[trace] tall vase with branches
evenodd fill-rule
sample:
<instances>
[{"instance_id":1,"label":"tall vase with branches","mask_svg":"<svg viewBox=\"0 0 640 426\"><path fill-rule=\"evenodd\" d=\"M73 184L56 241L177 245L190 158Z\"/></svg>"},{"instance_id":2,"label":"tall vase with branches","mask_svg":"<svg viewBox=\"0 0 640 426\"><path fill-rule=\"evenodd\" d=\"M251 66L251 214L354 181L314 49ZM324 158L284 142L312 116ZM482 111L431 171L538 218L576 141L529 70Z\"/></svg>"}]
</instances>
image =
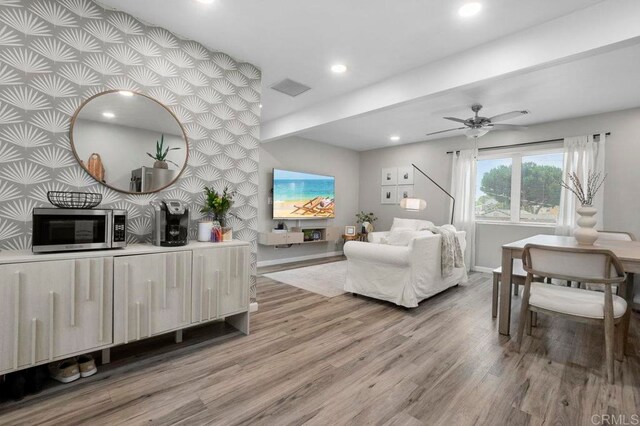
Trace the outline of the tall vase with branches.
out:
<instances>
[{"instance_id":1,"label":"tall vase with branches","mask_svg":"<svg viewBox=\"0 0 640 426\"><path fill-rule=\"evenodd\" d=\"M577 199L581 206L575 210L580 217L577 221L578 227L574 229L574 236L580 245L593 245L598 238L598 233L595 227L597 221L595 217L597 210L593 205L594 199L597 193L606 179L606 175L601 175L603 173L589 170L587 174L587 180L584 184L576 173L569 173L567 180L561 181L561 186L576 196Z\"/></svg>"}]
</instances>

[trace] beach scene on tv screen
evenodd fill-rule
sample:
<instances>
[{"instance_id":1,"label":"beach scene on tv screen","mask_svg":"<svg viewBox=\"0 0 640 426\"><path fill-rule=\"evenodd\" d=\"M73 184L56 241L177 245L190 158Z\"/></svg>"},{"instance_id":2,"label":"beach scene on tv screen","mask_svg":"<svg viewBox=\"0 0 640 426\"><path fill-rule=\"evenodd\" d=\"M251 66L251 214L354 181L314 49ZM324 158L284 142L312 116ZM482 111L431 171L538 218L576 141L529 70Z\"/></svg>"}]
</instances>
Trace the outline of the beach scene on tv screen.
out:
<instances>
[{"instance_id":1,"label":"beach scene on tv screen","mask_svg":"<svg viewBox=\"0 0 640 426\"><path fill-rule=\"evenodd\" d=\"M333 218L335 214L335 177L275 169L273 183L273 216L278 219L325 218Z\"/></svg>"}]
</instances>

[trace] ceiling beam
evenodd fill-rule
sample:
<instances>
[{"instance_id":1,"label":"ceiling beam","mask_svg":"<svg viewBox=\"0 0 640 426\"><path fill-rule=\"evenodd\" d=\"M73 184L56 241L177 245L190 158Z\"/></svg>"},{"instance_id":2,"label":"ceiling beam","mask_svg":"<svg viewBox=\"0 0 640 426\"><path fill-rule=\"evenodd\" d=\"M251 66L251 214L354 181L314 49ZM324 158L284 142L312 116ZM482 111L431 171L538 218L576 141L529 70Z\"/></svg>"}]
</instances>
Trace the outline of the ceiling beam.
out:
<instances>
[{"instance_id":1,"label":"ceiling beam","mask_svg":"<svg viewBox=\"0 0 640 426\"><path fill-rule=\"evenodd\" d=\"M282 138L331 122L365 114L438 94L474 83L515 75L615 49L625 45L640 42L640 26L636 23L640 12L640 0L608 0L548 22L449 57L442 59L363 88L264 123L261 127L261 140L265 142Z\"/></svg>"}]
</instances>

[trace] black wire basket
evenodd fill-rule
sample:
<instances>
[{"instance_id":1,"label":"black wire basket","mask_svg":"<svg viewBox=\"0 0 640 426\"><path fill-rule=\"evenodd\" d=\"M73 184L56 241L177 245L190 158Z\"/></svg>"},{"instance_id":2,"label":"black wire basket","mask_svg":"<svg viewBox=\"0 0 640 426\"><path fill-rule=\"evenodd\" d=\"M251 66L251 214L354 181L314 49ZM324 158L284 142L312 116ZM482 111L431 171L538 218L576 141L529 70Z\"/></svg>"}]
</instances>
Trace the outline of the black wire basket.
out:
<instances>
[{"instance_id":1,"label":"black wire basket","mask_svg":"<svg viewBox=\"0 0 640 426\"><path fill-rule=\"evenodd\" d=\"M90 209L99 205L102 200L102 194L98 193L75 192L57 191L47 191L47 199L55 206L60 208Z\"/></svg>"}]
</instances>

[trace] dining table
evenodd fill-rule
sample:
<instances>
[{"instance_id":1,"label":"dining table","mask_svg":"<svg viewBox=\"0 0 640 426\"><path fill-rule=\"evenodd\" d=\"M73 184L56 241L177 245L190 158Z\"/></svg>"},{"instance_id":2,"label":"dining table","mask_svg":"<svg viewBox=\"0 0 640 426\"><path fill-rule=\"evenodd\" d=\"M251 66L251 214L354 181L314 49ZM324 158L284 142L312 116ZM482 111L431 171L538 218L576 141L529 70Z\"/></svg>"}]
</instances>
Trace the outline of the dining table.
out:
<instances>
[{"instance_id":1,"label":"dining table","mask_svg":"<svg viewBox=\"0 0 640 426\"><path fill-rule=\"evenodd\" d=\"M590 249L607 249L614 253L620 261L627 276L626 293L622 295L626 299L628 308L623 321L625 342L628 333L634 290L633 286L635 273L640 273L640 241L606 240L598 240L592 245L580 245L574 237L538 234L531 237L506 244L502 246L502 282L513 282L512 271L513 259L521 258L524 248L528 244L534 244L552 247ZM510 291L511 285L500 285L498 321L498 330L501 335L510 335L511 307L512 301Z\"/></svg>"}]
</instances>

